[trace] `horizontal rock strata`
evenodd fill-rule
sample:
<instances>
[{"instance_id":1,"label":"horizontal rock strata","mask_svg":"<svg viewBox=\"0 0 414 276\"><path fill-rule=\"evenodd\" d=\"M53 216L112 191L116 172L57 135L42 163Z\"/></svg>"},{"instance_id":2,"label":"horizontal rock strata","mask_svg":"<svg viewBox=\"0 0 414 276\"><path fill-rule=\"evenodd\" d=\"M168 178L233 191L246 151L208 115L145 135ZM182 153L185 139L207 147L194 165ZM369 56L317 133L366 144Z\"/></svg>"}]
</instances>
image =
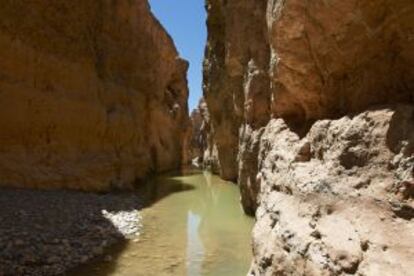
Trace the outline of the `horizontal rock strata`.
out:
<instances>
[{"instance_id":1,"label":"horizontal rock strata","mask_svg":"<svg viewBox=\"0 0 414 276\"><path fill-rule=\"evenodd\" d=\"M6 186L49 188L61 187L90 190L102 190L112 188L127 188L150 173L178 168L181 162L183 136L188 123L187 104L186 62L180 59L171 39L151 13L147 1L136 0L106 1L85 0L44 2L38 1L4 0L0 9L0 185Z\"/></svg>"}]
</instances>

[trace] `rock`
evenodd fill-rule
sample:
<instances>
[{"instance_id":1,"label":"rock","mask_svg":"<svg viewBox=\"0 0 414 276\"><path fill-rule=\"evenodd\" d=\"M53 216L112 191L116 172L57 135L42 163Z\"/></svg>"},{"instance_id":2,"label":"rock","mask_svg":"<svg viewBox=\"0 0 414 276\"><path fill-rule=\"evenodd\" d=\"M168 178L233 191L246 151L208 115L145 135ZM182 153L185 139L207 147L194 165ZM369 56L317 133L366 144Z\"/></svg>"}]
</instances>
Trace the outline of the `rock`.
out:
<instances>
[{"instance_id":1,"label":"rock","mask_svg":"<svg viewBox=\"0 0 414 276\"><path fill-rule=\"evenodd\" d=\"M203 123L202 104L203 106L205 100L201 99L198 106L191 112L190 116L191 124L191 128L190 141L188 145L188 149L190 157L188 158L192 161L194 160L194 163L202 163L203 156L207 141L206 140L204 128L202 125ZM200 159L196 161L195 159Z\"/></svg>"},{"instance_id":2,"label":"rock","mask_svg":"<svg viewBox=\"0 0 414 276\"><path fill-rule=\"evenodd\" d=\"M83 256L81 256L80 261L82 263L86 263L89 259L89 257L85 255Z\"/></svg>"},{"instance_id":3,"label":"rock","mask_svg":"<svg viewBox=\"0 0 414 276\"><path fill-rule=\"evenodd\" d=\"M103 248L101 247L94 247L92 250L93 255L98 256L98 255L102 255L103 253Z\"/></svg>"},{"instance_id":4,"label":"rock","mask_svg":"<svg viewBox=\"0 0 414 276\"><path fill-rule=\"evenodd\" d=\"M400 0L396 3L390 0L376 1L366 0L361 3L355 0L346 3L335 1L328 3L320 1L309 3L297 0L281 1L277 0L259 1L231 1L209 0L207 4L208 16L208 40L204 65L204 96L209 114L210 134L211 138L207 143L210 148L216 145L218 163L222 164L218 173L225 179L237 180L242 189L242 203L247 213L253 213L258 204L248 197L255 198L261 184L254 180L260 170L256 161L258 152L257 147L253 144L271 118L283 118L289 127L301 136L305 135L314 120L338 117L351 113L363 111L374 105L413 102L414 73L411 69L414 62L412 31L412 3L408 0ZM345 166L362 166L367 153L355 148L350 148L347 153L341 156L341 163ZM298 152L297 161L310 159L305 144L302 152Z\"/></svg>"},{"instance_id":5,"label":"rock","mask_svg":"<svg viewBox=\"0 0 414 276\"><path fill-rule=\"evenodd\" d=\"M114 2L89 0L79 0L67 2L57 1L47 4L37 1L5 0L0 7L0 182L3 186L43 188L68 188L90 190L126 189L152 172L159 172L179 168L183 152L183 139L188 123L187 99L188 93L186 77L187 62L179 58L172 40L151 13L147 1L137 0L123 0Z\"/></svg>"},{"instance_id":6,"label":"rock","mask_svg":"<svg viewBox=\"0 0 414 276\"><path fill-rule=\"evenodd\" d=\"M221 165L218 172L225 180L237 180L241 190L241 202L246 213L256 216L257 221L253 235L254 259L251 270L251 275L409 275L412 264L413 247L405 244L413 244L412 226L414 162L414 75L413 28L414 4L408 0L321 1L279 0L258 1L242 0L207 0L208 38L204 67L204 97L209 116L207 121L209 126L204 148L217 148L216 163ZM387 251L381 250L386 243Z\"/></svg>"},{"instance_id":7,"label":"rock","mask_svg":"<svg viewBox=\"0 0 414 276\"><path fill-rule=\"evenodd\" d=\"M25 242L23 240L19 239L18 239L14 241L14 244L17 246L21 246L25 244Z\"/></svg>"},{"instance_id":8,"label":"rock","mask_svg":"<svg viewBox=\"0 0 414 276\"><path fill-rule=\"evenodd\" d=\"M191 141L189 144L189 150L191 153L191 157L194 162L196 167L200 167L211 171L214 173L219 173L221 169L218 156L217 146L214 141L211 128L211 120L207 105L203 97L201 99L196 109L192 111L191 118Z\"/></svg>"},{"instance_id":9,"label":"rock","mask_svg":"<svg viewBox=\"0 0 414 276\"><path fill-rule=\"evenodd\" d=\"M211 149L214 145L217 149L217 155L220 166L219 173L221 177L227 180L237 180L239 166L237 161L239 140L239 133L242 123L246 122L253 129L248 133L253 133L257 129L265 125L269 118L269 96L268 74L269 53L266 35L266 1L230 1L208 0L206 5L208 13L208 37L204 67L204 96L210 116L210 135L212 139L208 143Z\"/></svg>"},{"instance_id":10,"label":"rock","mask_svg":"<svg viewBox=\"0 0 414 276\"><path fill-rule=\"evenodd\" d=\"M255 256L251 271L251 275L273 275L277 272L294 273L310 275L337 275L348 274L375 275L381 271L386 271L386 275L409 275L413 262L411 256L414 248L404 245L414 243L414 237L411 233L414 205L412 200L401 201L399 194L392 193L392 188L408 181L412 181L414 164L411 154L402 154L403 148L394 145L403 143L414 144L414 129L411 114L414 114L414 106L402 106L391 108L373 110L334 120L325 120L314 123L306 136L302 138L290 129L282 119L275 119L270 121L261 138L259 155L261 189L259 194L260 204L256 214L257 222L253 232L253 240ZM304 162L297 162L297 152L302 152L304 143L309 143L311 159ZM393 170L388 169L389 161L399 154L404 156ZM406 118L398 121L398 125L406 131L401 132L393 126L397 123L394 118ZM383 244L387 245L387 256L381 253ZM400 141L392 146L390 136ZM348 160L349 152L359 152ZM273 252L271 259L266 252ZM351 151L357 147L358 151ZM359 191L357 197L355 190Z\"/></svg>"}]
</instances>

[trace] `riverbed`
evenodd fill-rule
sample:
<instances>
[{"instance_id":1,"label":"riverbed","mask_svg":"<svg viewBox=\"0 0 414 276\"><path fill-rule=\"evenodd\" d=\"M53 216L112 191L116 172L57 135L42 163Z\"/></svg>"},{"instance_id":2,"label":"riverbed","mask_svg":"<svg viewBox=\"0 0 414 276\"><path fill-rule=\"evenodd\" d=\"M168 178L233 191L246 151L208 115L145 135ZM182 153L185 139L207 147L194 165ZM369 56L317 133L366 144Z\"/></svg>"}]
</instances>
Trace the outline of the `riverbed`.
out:
<instances>
[{"instance_id":1,"label":"riverbed","mask_svg":"<svg viewBox=\"0 0 414 276\"><path fill-rule=\"evenodd\" d=\"M244 215L239 203L239 194L238 187L232 183L224 181L208 172L190 172L182 176L164 176L156 178L138 192L148 198L147 207L141 210L143 231L138 237L134 237L123 244L116 247L104 257L80 269L75 275L121 275L125 276L154 275L181 275L196 276L200 275L229 276L246 275L251 262L251 230L253 226L253 219Z\"/></svg>"}]
</instances>

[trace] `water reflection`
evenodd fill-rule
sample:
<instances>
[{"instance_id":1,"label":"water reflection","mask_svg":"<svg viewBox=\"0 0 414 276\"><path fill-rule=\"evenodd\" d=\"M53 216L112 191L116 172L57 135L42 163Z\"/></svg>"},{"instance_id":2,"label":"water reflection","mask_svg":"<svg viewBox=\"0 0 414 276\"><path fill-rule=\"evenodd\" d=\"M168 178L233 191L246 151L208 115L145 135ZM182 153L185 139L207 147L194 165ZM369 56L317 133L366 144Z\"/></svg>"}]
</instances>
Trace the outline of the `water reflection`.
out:
<instances>
[{"instance_id":1,"label":"water reflection","mask_svg":"<svg viewBox=\"0 0 414 276\"><path fill-rule=\"evenodd\" d=\"M198 232L201 220L200 216L195 214L191 211L189 211L187 221L187 257L186 261L187 269L187 275L201 275L201 270L204 257L204 248Z\"/></svg>"},{"instance_id":2,"label":"water reflection","mask_svg":"<svg viewBox=\"0 0 414 276\"><path fill-rule=\"evenodd\" d=\"M244 216L239 204L239 193L236 186L208 173L194 173L190 175L175 177L161 177L157 179L148 187L146 192L152 199L147 208L142 211L143 217L144 232L138 242L130 242L112 263L98 262L83 270L79 275L124 275L128 276L151 275L183 275L196 276L200 275L229 276L246 275L251 259L250 234L253 222L251 218Z\"/></svg>"}]
</instances>

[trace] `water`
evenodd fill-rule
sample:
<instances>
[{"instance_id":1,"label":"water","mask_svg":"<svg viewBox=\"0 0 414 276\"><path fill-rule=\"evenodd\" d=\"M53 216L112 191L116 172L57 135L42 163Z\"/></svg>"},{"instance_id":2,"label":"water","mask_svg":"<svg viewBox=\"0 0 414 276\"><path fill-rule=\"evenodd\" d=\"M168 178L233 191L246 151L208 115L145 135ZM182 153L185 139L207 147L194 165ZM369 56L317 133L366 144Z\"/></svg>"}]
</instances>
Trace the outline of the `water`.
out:
<instances>
[{"instance_id":1,"label":"water","mask_svg":"<svg viewBox=\"0 0 414 276\"><path fill-rule=\"evenodd\" d=\"M199 172L179 177L160 177L148 186L145 192L151 199L151 204L142 211L144 229L139 239L134 242L129 242L114 250L114 260L108 263L99 262L84 270L80 275L117 275L128 276L153 275L160 276L164 275L213 276L231 276L246 275L251 262L251 231L254 220L244 215L239 204L239 193L236 185L226 182L211 174Z\"/></svg>"}]
</instances>

